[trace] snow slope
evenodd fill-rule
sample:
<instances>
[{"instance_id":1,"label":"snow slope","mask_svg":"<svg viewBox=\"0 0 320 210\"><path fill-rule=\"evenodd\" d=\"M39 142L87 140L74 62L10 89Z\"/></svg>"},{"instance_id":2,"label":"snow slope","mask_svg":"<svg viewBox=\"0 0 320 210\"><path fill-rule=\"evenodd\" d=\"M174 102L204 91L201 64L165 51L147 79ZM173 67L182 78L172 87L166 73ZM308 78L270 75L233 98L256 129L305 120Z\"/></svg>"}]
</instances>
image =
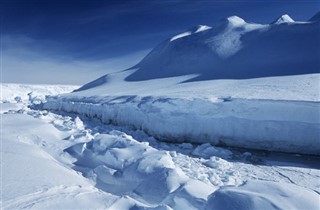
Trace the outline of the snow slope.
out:
<instances>
[{"instance_id":1,"label":"snow slope","mask_svg":"<svg viewBox=\"0 0 320 210\"><path fill-rule=\"evenodd\" d=\"M6 209L150 209L220 209L224 207L228 209L299 209L303 208L320 209L320 186L318 181L320 174L318 157L281 154L241 151L215 147L207 143L199 145L184 144L172 144L161 142L141 131L122 126L106 125L92 118L74 115L74 113L50 112L40 109L38 101L32 98L44 99L47 87L42 85L43 94L32 97L25 97L34 86L7 85L5 91L8 98L3 97L0 104L6 106L1 113L1 182L1 208ZM8 103L15 92L25 100ZM60 88L56 87L57 94Z\"/></svg>"},{"instance_id":2,"label":"snow slope","mask_svg":"<svg viewBox=\"0 0 320 210\"><path fill-rule=\"evenodd\" d=\"M43 106L45 109L72 112L98 118L104 122L132 126L137 129L141 129L159 139L174 142L211 143L215 145L225 145L247 148L320 155L320 128L319 65L319 22L315 17L309 22L292 22L286 14L272 24L266 25L248 23L236 16L229 17L215 27L199 26L166 41L158 46L132 69L104 76L69 94L49 98Z\"/></svg>"}]
</instances>

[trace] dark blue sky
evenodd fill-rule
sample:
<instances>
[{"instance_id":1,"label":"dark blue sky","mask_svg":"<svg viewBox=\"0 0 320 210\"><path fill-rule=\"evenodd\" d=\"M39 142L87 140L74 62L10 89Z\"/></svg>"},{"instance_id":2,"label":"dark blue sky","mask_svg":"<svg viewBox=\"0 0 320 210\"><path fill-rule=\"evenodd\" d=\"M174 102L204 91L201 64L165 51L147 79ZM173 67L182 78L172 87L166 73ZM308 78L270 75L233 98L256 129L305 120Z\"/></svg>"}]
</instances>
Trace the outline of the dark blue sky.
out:
<instances>
[{"instance_id":1,"label":"dark blue sky","mask_svg":"<svg viewBox=\"0 0 320 210\"><path fill-rule=\"evenodd\" d=\"M248 22L267 23L271 22L280 15L287 13L295 20L306 20L320 10L320 1L289 1L285 0L273 1L251 1L195 0L165 0L161 1L145 0L88 0L84 1L78 0L1 0L1 32L3 39L2 49L4 54L11 48L19 49L20 45L22 49L32 54L21 53L20 57L27 56L31 59L33 54L40 54L46 58L55 59L61 62L80 61L100 61L143 51L145 53L160 42L195 25L204 24L212 26L221 19L233 15L238 15Z\"/></svg>"},{"instance_id":2,"label":"dark blue sky","mask_svg":"<svg viewBox=\"0 0 320 210\"><path fill-rule=\"evenodd\" d=\"M319 1L215 1L211 0L195 1L188 0L184 1L170 0L165 1L137 0L126 1L100 0L85 1L75 0L1 0L5 3L0 14L4 14L2 30L4 34L28 36L33 39L53 42L49 49L59 54L62 53L72 57L84 59L101 59L130 53L136 51L151 48L168 37L185 30L195 25L202 24L214 25L221 18L233 15L238 15L248 21L267 23L284 13L288 13L293 19L304 20L309 18L319 10Z\"/></svg>"}]
</instances>

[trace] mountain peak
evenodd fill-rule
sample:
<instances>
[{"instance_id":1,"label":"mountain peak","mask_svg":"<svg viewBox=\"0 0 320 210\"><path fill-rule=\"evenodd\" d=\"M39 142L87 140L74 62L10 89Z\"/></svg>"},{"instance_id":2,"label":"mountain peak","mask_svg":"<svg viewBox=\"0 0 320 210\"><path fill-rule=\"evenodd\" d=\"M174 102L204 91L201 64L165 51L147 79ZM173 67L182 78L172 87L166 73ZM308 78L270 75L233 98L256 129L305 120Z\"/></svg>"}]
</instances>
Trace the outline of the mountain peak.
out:
<instances>
[{"instance_id":1,"label":"mountain peak","mask_svg":"<svg viewBox=\"0 0 320 210\"><path fill-rule=\"evenodd\" d=\"M227 18L226 21L231 24L234 25L241 25L246 23L243 19L237 16L231 16Z\"/></svg>"},{"instance_id":2,"label":"mountain peak","mask_svg":"<svg viewBox=\"0 0 320 210\"><path fill-rule=\"evenodd\" d=\"M285 14L281 16L271 23L274 24L278 24L287 23L291 23L295 21L287 14Z\"/></svg>"}]
</instances>

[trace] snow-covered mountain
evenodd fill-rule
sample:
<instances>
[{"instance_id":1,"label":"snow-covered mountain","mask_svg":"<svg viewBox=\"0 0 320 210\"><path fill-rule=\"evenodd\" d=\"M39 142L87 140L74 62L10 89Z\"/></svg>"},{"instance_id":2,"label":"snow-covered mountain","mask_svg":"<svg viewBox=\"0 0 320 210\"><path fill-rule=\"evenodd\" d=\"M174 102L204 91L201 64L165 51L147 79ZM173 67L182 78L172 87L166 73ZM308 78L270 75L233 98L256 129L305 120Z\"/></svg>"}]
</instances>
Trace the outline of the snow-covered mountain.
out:
<instances>
[{"instance_id":1,"label":"snow-covered mountain","mask_svg":"<svg viewBox=\"0 0 320 210\"><path fill-rule=\"evenodd\" d=\"M320 146L318 139L320 135L319 102L319 79L320 61L319 57L320 35L320 22L317 14L307 22L295 22L286 14L267 25L248 23L236 16L229 17L213 27L200 25L166 40L149 53L144 59L131 69L103 76L72 93L50 98L44 107L48 109L70 111L101 119L103 122L130 125L162 140L177 142L208 143L240 147L311 154L319 154Z\"/></svg>"},{"instance_id":2,"label":"snow-covered mountain","mask_svg":"<svg viewBox=\"0 0 320 210\"><path fill-rule=\"evenodd\" d=\"M196 74L199 76L191 80L228 79L242 79L273 76L293 75L319 72L320 66L320 38L320 22L316 16L309 22L296 22L287 15L283 15L270 24L264 24L248 23L240 17L234 16L225 19L213 27L205 26L200 26L192 29L168 39L152 50L142 61L132 68L137 70L126 78L127 81L136 81L192 74Z\"/></svg>"}]
</instances>

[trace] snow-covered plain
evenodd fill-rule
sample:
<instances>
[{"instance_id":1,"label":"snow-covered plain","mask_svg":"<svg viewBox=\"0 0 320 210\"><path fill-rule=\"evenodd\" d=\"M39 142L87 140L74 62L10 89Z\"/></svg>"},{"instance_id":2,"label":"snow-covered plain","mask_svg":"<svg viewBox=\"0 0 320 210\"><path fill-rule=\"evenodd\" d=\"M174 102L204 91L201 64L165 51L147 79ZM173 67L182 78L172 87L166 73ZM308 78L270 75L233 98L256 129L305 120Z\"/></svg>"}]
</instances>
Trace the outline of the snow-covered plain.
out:
<instances>
[{"instance_id":1,"label":"snow-covered plain","mask_svg":"<svg viewBox=\"0 0 320 210\"><path fill-rule=\"evenodd\" d=\"M175 144L161 142L139 130L134 130L127 126L116 126L104 124L99 120L64 112L55 113L37 109L40 101L44 102L47 91L39 92L31 98L30 90L38 86L31 86L12 84L1 84L3 95L1 99L1 205L3 209L196 209L318 209L320 205L320 170L318 157L222 148L207 144L193 145L189 143ZM74 88L55 88L55 95ZM15 93L19 97L23 100L11 100ZM42 90L50 88L42 86Z\"/></svg>"}]
</instances>

